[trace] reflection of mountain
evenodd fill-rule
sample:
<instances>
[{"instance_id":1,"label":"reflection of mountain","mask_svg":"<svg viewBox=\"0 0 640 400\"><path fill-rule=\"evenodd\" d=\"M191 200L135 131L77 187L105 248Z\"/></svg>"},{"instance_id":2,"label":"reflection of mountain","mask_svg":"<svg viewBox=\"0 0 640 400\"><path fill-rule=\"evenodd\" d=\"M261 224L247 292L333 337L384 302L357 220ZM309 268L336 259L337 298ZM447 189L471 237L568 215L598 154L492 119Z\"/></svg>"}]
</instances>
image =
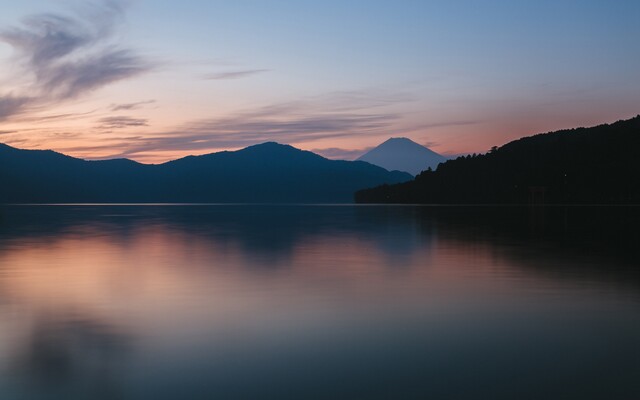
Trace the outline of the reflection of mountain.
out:
<instances>
[{"instance_id":1,"label":"reflection of mountain","mask_svg":"<svg viewBox=\"0 0 640 400\"><path fill-rule=\"evenodd\" d=\"M146 230L157 229L164 234L178 237L186 235L227 248L239 248L246 254L258 257L261 261L255 263L256 267L272 264L276 266L300 244L315 238L351 238L356 234L360 239L373 241L378 249L385 252L391 257L402 257L412 252L412 247L425 245L417 242L414 228L419 222L416 216L416 210L411 208L378 208L343 206L283 205L230 205L208 206L204 205L158 206L113 205L106 206L0 206L0 256L3 249L26 240L40 242L55 237L107 234L124 241L132 240Z\"/></svg>"},{"instance_id":2,"label":"reflection of mountain","mask_svg":"<svg viewBox=\"0 0 640 400\"><path fill-rule=\"evenodd\" d=\"M0 371L0 398L17 398L3 386L9 373L27 385L23 399L129 398L154 399L196 398L310 398L387 398L401 387L419 395L401 398L448 398L456 387L466 398L511 398L524 387L537 389L536 398L553 398L559 380L584 375L592 385L576 385L580 395L566 398L607 398L608 387L637 387L637 322L639 210L629 207L601 208L313 206L309 205L197 206L0 206L0 293L11 307L0 307L4 346L11 349L13 364ZM505 382L507 395L494 397L493 388L473 388L476 382L494 382L497 373L510 373L517 359L523 380ZM588 314L571 319L565 307L582 302ZM424 387L426 375L433 377L429 387Z\"/></svg>"},{"instance_id":3,"label":"reflection of mountain","mask_svg":"<svg viewBox=\"0 0 640 400\"><path fill-rule=\"evenodd\" d=\"M356 201L364 203L424 203L439 204L514 203L591 204L640 204L640 165L636 151L640 146L640 116L632 119L595 127L566 130L523 138L509 143L486 154L462 157L442 163L435 172L425 171L409 182L359 191L356 195Z\"/></svg>"},{"instance_id":4,"label":"reflection of mountain","mask_svg":"<svg viewBox=\"0 0 640 400\"><path fill-rule=\"evenodd\" d=\"M54 316L43 314L35 317L31 331L25 337L24 346L14 348L13 361L17 367L15 372L20 381L29 382L21 391L24 398L43 398L37 393L47 393L47 399L78 399L82 398L105 399L122 398L122 380L124 375L120 369L130 349L130 337L114 327L90 315Z\"/></svg>"},{"instance_id":5,"label":"reflection of mountain","mask_svg":"<svg viewBox=\"0 0 640 400\"><path fill-rule=\"evenodd\" d=\"M385 168L390 171L396 170L403 171L416 175L429 168L436 169L439 164L446 161L446 158L435 152L407 138L391 138L386 141L357 159Z\"/></svg>"},{"instance_id":6,"label":"reflection of mountain","mask_svg":"<svg viewBox=\"0 0 640 400\"><path fill-rule=\"evenodd\" d=\"M223 152L200 156L191 156L159 165L144 165L129 160L85 161L50 151L27 151L0 144L0 202L17 203L140 202L235 203L323 203L352 202L355 190L385 183L397 183L411 179L407 173L391 172L364 162L329 160L313 153L274 143L265 143L233 152Z\"/></svg>"},{"instance_id":7,"label":"reflection of mountain","mask_svg":"<svg viewBox=\"0 0 640 400\"><path fill-rule=\"evenodd\" d=\"M632 275L637 285L640 270L633 266L640 264L640 249L636 246L640 241L640 208L633 206L601 207L595 206L541 207L517 206L444 206L440 207L417 207L419 224L425 224L437 233L439 241L455 243L465 246L484 244L495 248L495 243L511 244L505 247L500 255L513 259L518 266L533 266L539 271L562 273L564 268L572 264L582 275L591 272L601 277L627 276ZM610 268L607 260L614 260L618 268Z\"/></svg>"},{"instance_id":8,"label":"reflection of mountain","mask_svg":"<svg viewBox=\"0 0 640 400\"><path fill-rule=\"evenodd\" d=\"M640 209L633 207L543 207L538 208L518 207L401 207L282 205L160 206L124 206L0 206L0 253L16 243L48 241L53 237L99 235L107 234L126 243L147 230L157 230L176 237L186 235L227 248L237 248L260 259L255 265L277 265L291 254L301 243L328 238L351 240L355 238L368 241L385 255L399 260L431 241L454 240L468 243L491 242L495 237L503 241L517 241L530 246L539 246L545 250L540 253L586 254L584 250L626 259L640 259L636 244L640 239Z\"/></svg>"}]
</instances>

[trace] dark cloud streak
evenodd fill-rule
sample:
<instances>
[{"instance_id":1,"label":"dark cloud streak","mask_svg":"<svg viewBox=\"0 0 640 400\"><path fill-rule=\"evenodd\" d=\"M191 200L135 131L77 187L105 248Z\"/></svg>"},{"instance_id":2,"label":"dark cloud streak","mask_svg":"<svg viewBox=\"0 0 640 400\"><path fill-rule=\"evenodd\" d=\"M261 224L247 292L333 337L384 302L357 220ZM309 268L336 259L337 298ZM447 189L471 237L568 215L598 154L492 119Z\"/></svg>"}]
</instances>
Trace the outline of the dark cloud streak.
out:
<instances>
[{"instance_id":1,"label":"dark cloud streak","mask_svg":"<svg viewBox=\"0 0 640 400\"><path fill-rule=\"evenodd\" d=\"M291 144L306 142L322 139L351 137L355 135L379 135L387 130L399 115L389 113L384 114L345 112L340 113L326 112L306 102L291 102L269 106L229 116L192 122L172 131L160 132L153 136L128 140L121 148L121 152L115 157L128 157L151 151L200 151L207 149L239 148L267 141L274 141Z\"/></svg>"},{"instance_id":2,"label":"dark cloud streak","mask_svg":"<svg viewBox=\"0 0 640 400\"><path fill-rule=\"evenodd\" d=\"M10 45L23 62L25 69L24 74L33 78L31 84L24 88L24 95L17 97L5 96L0 98L0 119L5 119L20 112L28 105L45 105L76 98L113 83L142 74L152 69L152 65L132 50L115 45L111 39L123 16L123 2L112 0L105 0L100 3L85 5L82 12L78 12L72 15L42 14L31 16L24 20L22 26L0 30L0 40Z\"/></svg>"},{"instance_id":3,"label":"dark cloud streak","mask_svg":"<svg viewBox=\"0 0 640 400\"><path fill-rule=\"evenodd\" d=\"M152 104L156 102L155 100L146 100L148 101L143 101L132 103L116 104L112 104L109 109L112 111L126 111L135 110L140 108L145 105Z\"/></svg>"},{"instance_id":4,"label":"dark cloud streak","mask_svg":"<svg viewBox=\"0 0 640 400\"><path fill-rule=\"evenodd\" d=\"M101 129L120 129L130 127L135 127L148 126L148 119L135 118L126 116L113 116L99 119L98 121L100 124L98 128Z\"/></svg>"},{"instance_id":5,"label":"dark cloud streak","mask_svg":"<svg viewBox=\"0 0 640 400\"><path fill-rule=\"evenodd\" d=\"M392 131L397 134L398 128L393 126L401 115L382 109L387 105L393 105L413 100L410 96L400 93L365 90L359 91L329 93L325 95L310 97L296 101L274 104L222 117L206 119L190 122L171 130L151 133L142 137L103 138L104 147L98 144L96 148L108 148L119 152L111 157L145 158L145 154L163 152L188 152L199 153L224 149L242 148L251 145L268 141L273 141L295 145L325 139L390 136ZM351 150L338 148L314 149L322 155L332 158L354 159L365 153L368 149ZM439 126L465 124L469 121L450 121L431 125ZM88 151L88 148L77 148L78 151ZM130 109L127 104L123 109Z\"/></svg>"},{"instance_id":6,"label":"dark cloud streak","mask_svg":"<svg viewBox=\"0 0 640 400\"><path fill-rule=\"evenodd\" d=\"M204 76L204 79L209 80L222 80L239 79L266 72L271 71L267 69L254 69L252 70L247 70L229 71L217 73L208 74Z\"/></svg>"},{"instance_id":7,"label":"dark cloud streak","mask_svg":"<svg viewBox=\"0 0 640 400\"><path fill-rule=\"evenodd\" d=\"M18 119L16 120L20 122L40 123L44 123L52 121L71 120L77 120L82 119L94 113L98 110L90 110L92 111L77 113L69 113L59 114L30 116ZM23 131L26 129L20 129Z\"/></svg>"},{"instance_id":8,"label":"dark cloud streak","mask_svg":"<svg viewBox=\"0 0 640 400\"><path fill-rule=\"evenodd\" d=\"M81 60L65 63L57 67L51 68L39 75L39 82L45 91L57 98L66 99L74 98L114 82L138 75L148 69L139 57L129 50L116 49L118 50L107 50L100 54L96 54Z\"/></svg>"},{"instance_id":9,"label":"dark cloud streak","mask_svg":"<svg viewBox=\"0 0 640 400\"><path fill-rule=\"evenodd\" d=\"M0 122L14 115L21 113L28 104L34 100L28 97L16 97L9 95L8 96L0 97Z\"/></svg>"}]
</instances>

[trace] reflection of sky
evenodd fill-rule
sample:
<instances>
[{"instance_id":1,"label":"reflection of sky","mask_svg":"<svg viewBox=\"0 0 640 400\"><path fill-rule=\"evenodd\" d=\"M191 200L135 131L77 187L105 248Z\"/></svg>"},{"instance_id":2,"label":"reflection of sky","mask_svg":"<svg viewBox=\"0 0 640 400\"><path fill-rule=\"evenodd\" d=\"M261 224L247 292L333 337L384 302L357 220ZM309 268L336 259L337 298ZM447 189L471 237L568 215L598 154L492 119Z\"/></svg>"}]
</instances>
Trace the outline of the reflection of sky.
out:
<instances>
[{"instance_id":1,"label":"reflection of sky","mask_svg":"<svg viewBox=\"0 0 640 400\"><path fill-rule=\"evenodd\" d=\"M640 57L632 51L640 34L640 5L634 1L508 1L496 0L480 2L406 1L400 4L389 1L216 2L191 0L188 7L172 1L100 2L94 4L121 4L123 13L105 13L105 6L90 7L84 2L53 3L40 0L27 0L4 5L0 21L2 33L20 27L33 34L43 25L20 25L25 17L50 13L109 28L99 32L100 40L72 31L81 41L69 58L95 57L117 47L136 57L123 63L99 63L82 71L80 83L64 96L43 84L60 58L39 69L25 62L33 49L0 44L0 132L0 141L24 148L52 148L82 157L126 156L145 161L158 161L192 153L203 153L274 140L334 155L354 156L353 151L373 146L392 136L407 136L442 153L482 152L516 137L550 130L609 122L638 114ZM15 98L29 97L28 102L16 108ZM112 72L131 67L136 67L119 75Z\"/></svg>"},{"instance_id":2,"label":"reflection of sky","mask_svg":"<svg viewBox=\"0 0 640 400\"><path fill-rule=\"evenodd\" d=\"M573 376L590 377L606 387L612 360L627 370L616 377L623 386L638 369L634 350L626 346L637 341L638 288L613 272L597 272L598 259L556 249L546 252L496 222L493 226L449 207L442 215L433 208L393 207L234 206L204 207L4 207L0 218L0 324L0 396L8 385L58 393L94 393L97 387L105 388L103 398L172 398L188 392L254 395L261 390L271 394L346 391L404 387L408 392L437 393L459 378L474 388L480 378L490 388L496 372L521 371L525 377L543 370L554 370L554 378L537 375L535 386L542 398L551 383L571 369ZM523 378L513 385L532 383ZM513 214L503 216L511 225ZM603 362L590 363L592 356Z\"/></svg>"},{"instance_id":3,"label":"reflection of sky","mask_svg":"<svg viewBox=\"0 0 640 400\"><path fill-rule=\"evenodd\" d=\"M624 272L624 263L606 251L611 243L599 242L599 256L551 241L561 218L550 214L544 229L526 207L494 213L482 209L400 207L228 206L148 207L144 206L28 207L4 207L0 211L0 398L12 399L11 392L41 398L169 398L217 395L255 397L257 392L276 398L305 398L311 392L334 398L374 397L391 388L413 394L440 396L453 390L461 398L475 398L488 390L503 390L505 395L486 398L508 398L524 386L543 399L558 390L557 379L563 379L567 399L601 394L614 386L625 395L637 376L638 294L637 275ZM595 224L576 214L567 219L570 227L577 222ZM624 209L607 219L629 214Z\"/></svg>"}]
</instances>

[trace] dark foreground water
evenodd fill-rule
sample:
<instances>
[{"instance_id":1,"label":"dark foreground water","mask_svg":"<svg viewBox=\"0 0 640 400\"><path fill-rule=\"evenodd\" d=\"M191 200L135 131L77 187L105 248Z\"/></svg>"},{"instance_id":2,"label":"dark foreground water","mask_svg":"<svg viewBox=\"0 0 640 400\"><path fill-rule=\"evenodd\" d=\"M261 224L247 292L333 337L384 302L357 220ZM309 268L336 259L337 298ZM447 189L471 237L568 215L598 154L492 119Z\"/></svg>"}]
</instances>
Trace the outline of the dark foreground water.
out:
<instances>
[{"instance_id":1,"label":"dark foreground water","mask_svg":"<svg viewBox=\"0 0 640 400\"><path fill-rule=\"evenodd\" d=\"M640 399L640 210L632 207L604 208L297 206L7 206L0 208L0 399L571 399Z\"/></svg>"}]
</instances>

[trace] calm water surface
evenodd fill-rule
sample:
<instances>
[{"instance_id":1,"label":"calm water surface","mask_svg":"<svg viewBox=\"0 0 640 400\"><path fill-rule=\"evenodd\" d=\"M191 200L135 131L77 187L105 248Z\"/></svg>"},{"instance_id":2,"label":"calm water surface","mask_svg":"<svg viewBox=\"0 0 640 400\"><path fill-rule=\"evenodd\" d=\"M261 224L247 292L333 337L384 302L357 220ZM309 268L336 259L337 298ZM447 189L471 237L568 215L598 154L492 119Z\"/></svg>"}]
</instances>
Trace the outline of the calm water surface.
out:
<instances>
[{"instance_id":1,"label":"calm water surface","mask_svg":"<svg viewBox=\"0 0 640 400\"><path fill-rule=\"evenodd\" d=\"M84 206L5 206L0 208L0 399L610 399L640 399L640 210L632 207L604 208L296 206Z\"/></svg>"}]
</instances>

